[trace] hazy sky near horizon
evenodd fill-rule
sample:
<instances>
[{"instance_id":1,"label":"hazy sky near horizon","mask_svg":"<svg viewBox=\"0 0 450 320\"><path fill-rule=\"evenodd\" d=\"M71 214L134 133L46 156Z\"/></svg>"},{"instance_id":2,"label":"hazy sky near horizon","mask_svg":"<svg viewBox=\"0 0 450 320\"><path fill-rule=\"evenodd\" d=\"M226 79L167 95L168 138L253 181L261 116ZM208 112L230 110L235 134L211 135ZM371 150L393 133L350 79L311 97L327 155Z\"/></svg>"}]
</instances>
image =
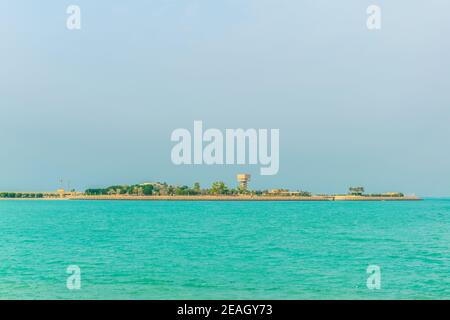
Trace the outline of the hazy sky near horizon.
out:
<instances>
[{"instance_id":1,"label":"hazy sky near horizon","mask_svg":"<svg viewBox=\"0 0 450 320\"><path fill-rule=\"evenodd\" d=\"M368 192L399 191L426 196L450 196L450 2L445 0L413 1L236 0L220 1L195 0L135 1L0 1L0 190L27 191L57 189L60 179L78 189L116 184L163 180L175 184L191 184L198 180L203 186L220 179L234 186L236 172L252 173L251 187L262 188L286 187L319 193L346 192L349 185L364 185ZM170 133L177 128L193 129L193 120L202 120L206 128L280 128L280 170L276 176L259 176L259 166L176 166L172 164ZM382 12L382 30L369 31L366 26L366 8L372 4L380 5ZM66 7L72 3L81 7L81 30L69 31L66 27Z\"/></svg>"}]
</instances>

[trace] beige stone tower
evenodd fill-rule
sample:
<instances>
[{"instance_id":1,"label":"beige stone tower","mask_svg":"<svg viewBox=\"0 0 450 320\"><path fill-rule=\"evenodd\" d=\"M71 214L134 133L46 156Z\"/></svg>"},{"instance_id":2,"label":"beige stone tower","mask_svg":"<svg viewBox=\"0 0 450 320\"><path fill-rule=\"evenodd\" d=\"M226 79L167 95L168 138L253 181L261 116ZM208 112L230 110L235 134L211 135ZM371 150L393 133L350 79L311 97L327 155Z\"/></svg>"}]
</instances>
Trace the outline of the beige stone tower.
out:
<instances>
[{"instance_id":1,"label":"beige stone tower","mask_svg":"<svg viewBox=\"0 0 450 320\"><path fill-rule=\"evenodd\" d=\"M237 180L239 183L239 185L240 189L245 190L247 190L248 184L248 183L250 180L250 174L238 174L237 176Z\"/></svg>"}]
</instances>

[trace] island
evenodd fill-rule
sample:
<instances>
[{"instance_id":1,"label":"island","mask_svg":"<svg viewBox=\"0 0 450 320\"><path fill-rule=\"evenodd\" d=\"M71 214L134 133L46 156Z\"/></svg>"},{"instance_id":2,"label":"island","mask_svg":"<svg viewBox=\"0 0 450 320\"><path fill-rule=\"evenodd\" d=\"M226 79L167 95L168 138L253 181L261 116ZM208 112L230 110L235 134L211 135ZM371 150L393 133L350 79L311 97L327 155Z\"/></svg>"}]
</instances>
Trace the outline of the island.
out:
<instances>
[{"instance_id":1,"label":"island","mask_svg":"<svg viewBox=\"0 0 450 320\"><path fill-rule=\"evenodd\" d=\"M0 200L123 200L127 200L202 201L413 201L422 199L414 195L407 196L400 192L390 192L374 194L366 193L364 187L350 187L347 194L316 194L306 191L282 189L260 190L250 190L248 186L251 176L245 173L237 175L238 186L234 188L230 188L222 181L213 182L209 188L202 188L198 182L194 183L192 187L184 185L171 185L164 182L151 182L129 185L116 185L103 188L90 188L81 193L75 190L67 191L61 188L53 192L0 192Z\"/></svg>"}]
</instances>

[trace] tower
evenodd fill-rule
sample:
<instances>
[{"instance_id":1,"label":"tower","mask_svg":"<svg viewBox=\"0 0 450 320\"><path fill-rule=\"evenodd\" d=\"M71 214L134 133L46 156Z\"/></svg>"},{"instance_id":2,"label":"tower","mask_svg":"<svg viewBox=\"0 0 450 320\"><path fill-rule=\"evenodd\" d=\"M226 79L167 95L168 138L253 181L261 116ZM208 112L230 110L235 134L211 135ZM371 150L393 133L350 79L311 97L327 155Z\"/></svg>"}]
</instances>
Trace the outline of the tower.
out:
<instances>
[{"instance_id":1,"label":"tower","mask_svg":"<svg viewBox=\"0 0 450 320\"><path fill-rule=\"evenodd\" d=\"M250 174L238 174L237 176L237 180L239 183L239 185L240 189L245 190L247 190L248 184L248 183L250 180Z\"/></svg>"}]
</instances>

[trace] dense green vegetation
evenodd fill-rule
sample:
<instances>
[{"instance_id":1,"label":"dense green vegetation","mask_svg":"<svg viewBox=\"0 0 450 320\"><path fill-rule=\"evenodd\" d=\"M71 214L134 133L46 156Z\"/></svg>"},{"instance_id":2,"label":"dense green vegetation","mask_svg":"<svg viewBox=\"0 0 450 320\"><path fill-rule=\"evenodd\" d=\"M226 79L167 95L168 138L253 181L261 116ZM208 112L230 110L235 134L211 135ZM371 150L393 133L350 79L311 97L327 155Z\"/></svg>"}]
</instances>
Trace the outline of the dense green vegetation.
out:
<instances>
[{"instance_id":1,"label":"dense green vegetation","mask_svg":"<svg viewBox=\"0 0 450 320\"><path fill-rule=\"evenodd\" d=\"M10 192L1 192L0 194L0 198L42 198L45 196L41 193L28 193Z\"/></svg>"},{"instance_id":2,"label":"dense green vegetation","mask_svg":"<svg viewBox=\"0 0 450 320\"><path fill-rule=\"evenodd\" d=\"M84 192L88 195L116 195L114 194L123 195L127 194L130 195L152 195L154 190L153 185L134 185L130 186L126 185L115 185L117 186L112 186L105 188L92 189L88 189Z\"/></svg>"},{"instance_id":3,"label":"dense green vegetation","mask_svg":"<svg viewBox=\"0 0 450 320\"><path fill-rule=\"evenodd\" d=\"M104 188L92 188L85 191L85 195L134 195L138 196L161 195L231 195L246 194L261 195L268 194L268 190L252 190L252 191L235 188L230 188L222 181L216 181L208 188L202 189L199 183L197 182L191 187L185 185L179 186L170 185L166 183L153 183L129 185L117 185ZM311 196L311 193L307 192L301 192L300 196Z\"/></svg>"},{"instance_id":4,"label":"dense green vegetation","mask_svg":"<svg viewBox=\"0 0 450 320\"><path fill-rule=\"evenodd\" d=\"M85 191L86 195L136 195L140 196L157 195L191 195L214 194L228 194L234 190L228 190L228 187L222 182L215 182L210 189L201 189L200 184L196 182L191 188L185 185L179 186L168 185L167 183L139 184L133 185L121 185L111 186L106 188L88 189Z\"/></svg>"},{"instance_id":5,"label":"dense green vegetation","mask_svg":"<svg viewBox=\"0 0 450 320\"><path fill-rule=\"evenodd\" d=\"M349 187L349 192L347 192L351 195L355 195L362 196L364 193L364 188L360 186L356 187Z\"/></svg>"}]
</instances>

